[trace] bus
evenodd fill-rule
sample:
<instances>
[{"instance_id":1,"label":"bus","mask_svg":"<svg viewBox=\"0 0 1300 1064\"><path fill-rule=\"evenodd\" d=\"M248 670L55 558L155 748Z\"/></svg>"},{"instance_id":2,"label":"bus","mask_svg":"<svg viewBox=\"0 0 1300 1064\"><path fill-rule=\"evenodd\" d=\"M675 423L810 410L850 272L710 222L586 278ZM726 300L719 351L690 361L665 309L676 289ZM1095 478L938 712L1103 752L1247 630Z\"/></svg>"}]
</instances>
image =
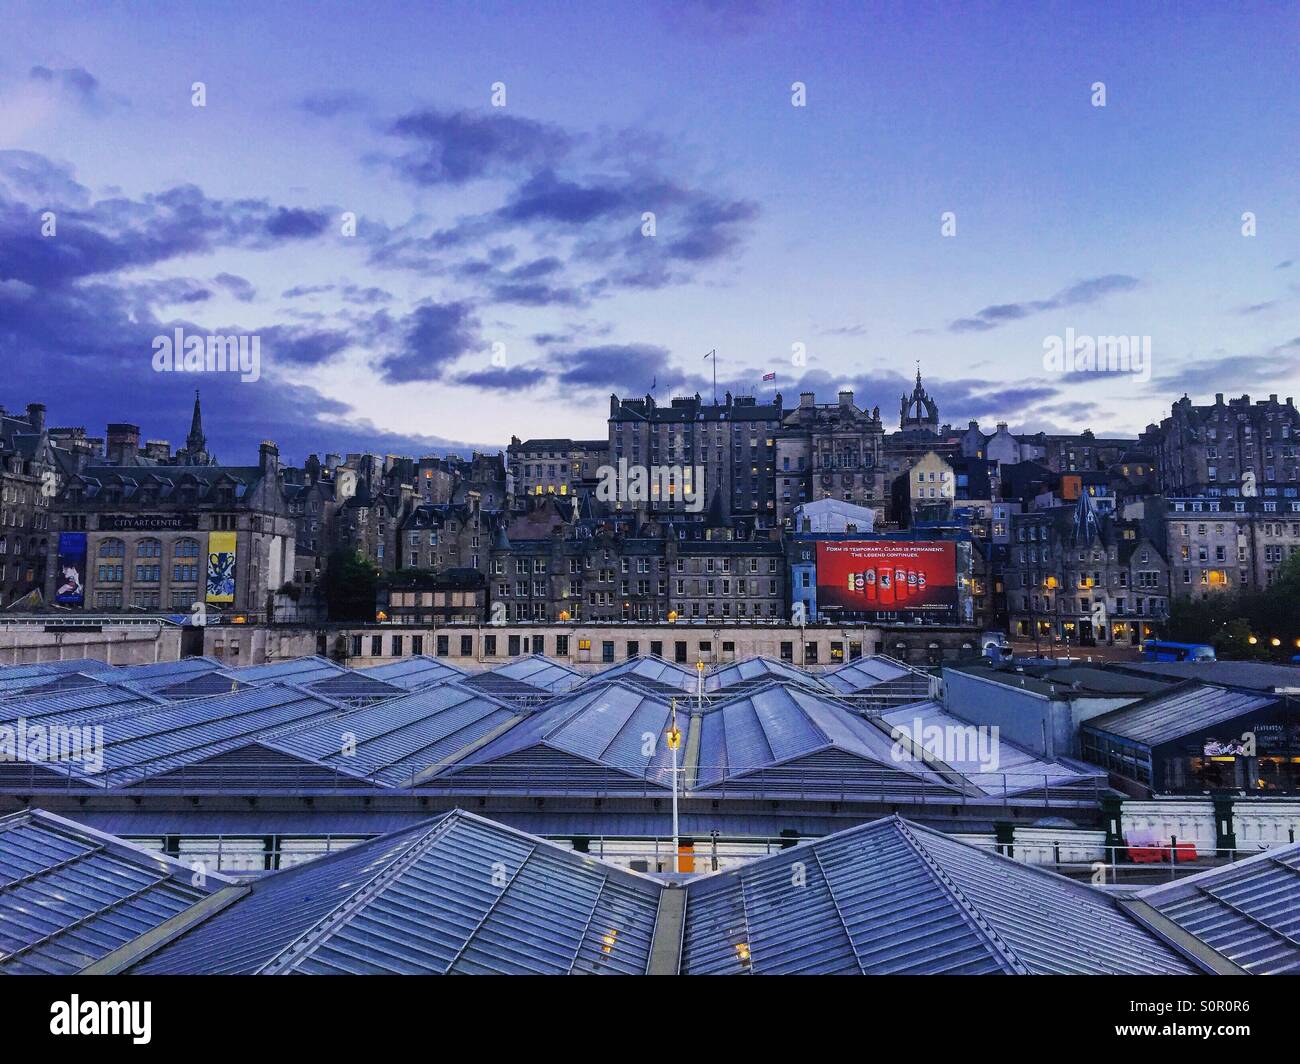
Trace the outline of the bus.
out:
<instances>
[{"instance_id":1,"label":"bus","mask_svg":"<svg viewBox=\"0 0 1300 1064\"><path fill-rule=\"evenodd\" d=\"M1189 661L1200 662L1213 661L1217 658L1214 648L1207 644L1182 643L1159 640L1148 640L1143 645L1143 660L1155 662L1176 662Z\"/></svg>"}]
</instances>

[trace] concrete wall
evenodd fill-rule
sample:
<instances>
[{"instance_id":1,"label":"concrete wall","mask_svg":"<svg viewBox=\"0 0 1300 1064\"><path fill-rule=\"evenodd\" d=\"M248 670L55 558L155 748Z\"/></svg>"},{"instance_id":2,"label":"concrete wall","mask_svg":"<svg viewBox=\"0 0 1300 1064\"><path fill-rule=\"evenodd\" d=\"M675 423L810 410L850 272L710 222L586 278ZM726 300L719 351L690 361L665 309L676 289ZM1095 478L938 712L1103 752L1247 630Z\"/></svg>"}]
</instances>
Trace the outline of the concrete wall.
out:
<instances>
[{"instance_id":1,"label":"concrete wall","mask_svg":"<svg viewBox=\"0 0 1300 1064\"><path fill-rule=\"evenodd\" d=\"M115 627L102 630L47 632L42 626L0 625L0 665L28 664L69 659L92 658L116 665L128 665L177 660L181 655L181 628L172 625L150 624Z\"/></svg>"},{"instance_id":2,"label":"concrete wall","mask_svg":"<svg viewBox=\"0 0 1300 1064\"><path fill-rule=\"evenodd\" d=\"M1078 723L1135 701L1133 697L1095 697L1041 693L1033 687L1035 681L1028 679L1024 688L990 678L950 669L944 669L944 707L952 714L974 724L999 727L1001 737L1048 759L1076 755Z\"/></svg>"}]
</instances>

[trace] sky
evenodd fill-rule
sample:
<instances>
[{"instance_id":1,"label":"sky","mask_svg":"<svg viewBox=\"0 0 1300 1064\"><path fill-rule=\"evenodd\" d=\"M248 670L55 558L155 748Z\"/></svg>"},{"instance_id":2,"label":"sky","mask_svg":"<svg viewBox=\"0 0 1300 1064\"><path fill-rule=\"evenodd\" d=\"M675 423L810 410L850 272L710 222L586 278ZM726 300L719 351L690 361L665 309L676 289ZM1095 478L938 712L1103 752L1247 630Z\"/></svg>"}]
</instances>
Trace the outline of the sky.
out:
<instances>
[{"instance_id":1,"label":"sky","mask_svg":"<svg viewBox=\"0 0 1300 1064\"><path fill-rule=\"evenodd\" d=\"M919 366L946 423L1135 435L1182 396L1293 394L1300 379L1300 11L1295 4L809 3L728 0L555 3L0 3L0 406L45 402L52 425L140 424L146 437L182 444L198 387L211 448L226 462L255 461L258 440L275 439L287 459L360 450L418 455L506 446L511 436L603 438L610 395L711 395L714 349L719 393L831 400L843 386L892 425ZM257 338L258 375L158 369L158 338L182 335ZM1052 338L1131 336L1150 361L1106 373L1045 360Z\"/></svg>"}]
</instances>

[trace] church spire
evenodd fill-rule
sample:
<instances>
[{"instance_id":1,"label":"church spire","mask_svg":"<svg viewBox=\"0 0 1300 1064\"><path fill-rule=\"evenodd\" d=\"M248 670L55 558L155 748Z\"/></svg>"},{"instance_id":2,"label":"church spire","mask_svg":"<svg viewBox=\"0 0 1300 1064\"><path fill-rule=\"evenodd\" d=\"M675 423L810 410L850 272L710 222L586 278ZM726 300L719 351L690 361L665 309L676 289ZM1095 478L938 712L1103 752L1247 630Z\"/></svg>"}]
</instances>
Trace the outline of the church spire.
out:
<instances>
[{"instance_id":1,"label":"church spire","mask_svg":"<svg viewBox=\"0 0 1300 1064\"><path fill-rule=\"evenodd\" d=\"M199 389L196 389L190 432L187 438L187 449L192 453L205 451L206 441L202 428L202 420Z\"/></svg>"}]
</instances>

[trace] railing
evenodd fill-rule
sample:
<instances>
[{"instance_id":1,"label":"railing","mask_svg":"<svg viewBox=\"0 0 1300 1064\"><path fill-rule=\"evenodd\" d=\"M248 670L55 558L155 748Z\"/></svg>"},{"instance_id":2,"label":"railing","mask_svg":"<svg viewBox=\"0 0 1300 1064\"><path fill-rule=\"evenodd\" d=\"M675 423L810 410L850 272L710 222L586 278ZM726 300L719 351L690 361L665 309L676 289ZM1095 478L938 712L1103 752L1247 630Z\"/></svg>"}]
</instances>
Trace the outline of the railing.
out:
<instances>
[{"instance_id":1,"label":"railing","mask_svg":"<svg viewBox=\"0 0 1300 1064\"><path fill-rule=\"evenodd\" d=\"M966 839L967 844L1095 886L1154 886L1265 853L1262 849L1220 849L1188 859L1179 858L1153 863L1133 863L1127 854L1134 847L1094 845L1064 835L1053 841L1056 852L1051 860L1026 860L1024 854L1042 852L1045 842L1016 840L1009 844ZM363 832L318 835L156 834L142 836L126 832L123 838L208 871L247 876L289 867L346 849L375 835ZM745 836L708 833L680 835L691 842L681 855L695 874L724 871L816 840L817 836ZM672 835L620 836L603 835L552 836L552 841L575 848L579 839L585 847L583 852L621 866L650 872L673 870L674 847ZM1095 849L1097 856L1090 860L1062 860L1060 850Z\"/></svg>"},{"instance_id":2,"label":"railing","mask_svg":"<svg viewBox=\"0 0 1300 1064\"><path fill-rule=\"evenodd\" d=\"M289 762L247 761L182 765L140 765L91 773L64 763L14 761L0 762L0 793L227 795L393 795L405 792L420 795L669 799L672 792L671 770L657 767L640 773L595 765L572 772L542 763L515 763L507 770L485 766L451 767L426 780L427 763L402 769ZM1006 772L966 773L933 770L911 760L893 765L882 762L878 771L864 761L862 775L852 776L853 769L768 766L744 772L732 765L721 780L722 767L706 765L681 768L678 793L686 800L762 800L937 806L983 809L1096 807L1110 791L1104 773L1072 779L1040 773Z\"/></svg>"}]
</instances>

